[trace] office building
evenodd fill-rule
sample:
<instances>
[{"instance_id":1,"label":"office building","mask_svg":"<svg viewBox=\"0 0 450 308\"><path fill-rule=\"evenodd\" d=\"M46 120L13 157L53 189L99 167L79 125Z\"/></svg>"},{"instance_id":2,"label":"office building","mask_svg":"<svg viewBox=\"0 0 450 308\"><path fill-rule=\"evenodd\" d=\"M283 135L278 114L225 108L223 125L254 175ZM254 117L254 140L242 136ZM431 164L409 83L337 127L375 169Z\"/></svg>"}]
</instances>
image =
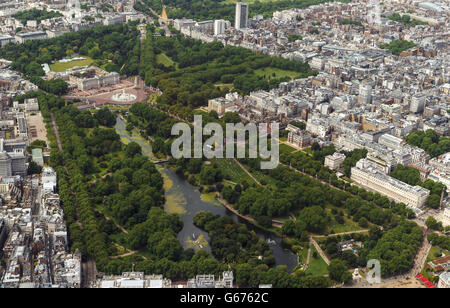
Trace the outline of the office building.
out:
<instances>
[{"instance_id":1,"label":"office building","mask_svg":"<svg viewBox=\"0 0 450 308\"><path fill-rule=\"evenodd\" d=\"M421 94L417 94L412 97L410 105L410 112L413 113L420 113L424 112L425 104L425 99L426 99L425 95Z\"/></svg>"},{"instance_id":2,"label":"office building","mask_svg":"<svg viewBox=\"0 0 450 308\"><path fill-rule=\"evenodd\" d=\"M450 272L445 272L441 274L439 278L438 288L450 288Z\"/></svg>"},{"instance_id":3,"label":"office building","mask_svg":"<svg viewBox=\"0 0 450 308\"><path fill-rule=\"evenodd\" d=\"M287 143L299 148L305 148L311 145L312 141L312 136L308 133L304 131L300 130L296 132L289 132L288 135Z\"/></svg>"},{"instance_id":4,"label":"office building","mask_svg":"<svg viewBox=\"0 0 450 308\"><path fill-rule=\"evenodd\" d=\"M325 157L325 163L324 161L325 166L327 166L332 170L336 170L341 168L346 157L344 156L346 155L337 152L332 155L329 155Z\"/></svg>"},{"instance_id":5,"label":"office building","mask_svg":"<svg viewBox=\"0 0 450 308\"><path fill-rule=\"evenodd\" d=\"M47 37L47 33L42 31L37 31L39 32L34 32L22 33L16 34L15 38L16 42L21 44L27 42L27 41L36 40L46 39Z\"/></svg>"},{"instance_id":6,"label":"office building","mask_svg":"<svg viewBox=\"0 0 450 308\"><path fill-rule=\"evenodd\" d=\"M404 143L404 142L402 139L389 134L384 134L379 138L378 142L379 144L384 145L389 148L393 150L400 150L402 147Z\"/></svg>"},{"instance_id":7,"label":"office building","mask_svg":"<svg viewBox=\"0 0 450 308\"><path fill-rule=\"evenodd\" d=\"M0 139L0 177L6 177L15 175L19 175L26 176L26 158L25 153L23 149L14 149L13 151L9 152L4 151L3 140L4 139Z\"/></svg>"},{"instance_id":8,"label":"office building","mask_svg":"<svg viewBox=\"0 0 450 308\"><path fill-rule=\"evenodd\" d=\"M386 175L377 164L366 159L361 159L351 170L351 179L360 185L373 191L380 193L397 202L405 204L413 208L422 208L425 204L430 193L430 191L419 186L412 186Z\"/></svg>"},{"instance_id":9,"label":"office building","mask_svg":"<svg viewBox=\"0 0 450 308\"><path fill-rule=\"evenodd\" d=\"M226 21L224 20L215 20L214 23L214 35L217 36L225 33L226 27Z\"/></svg>"},{"instance_id":10,"label":"office building","mask_svg":"<svg viewBox=\"0 0 450 308\"><path fill-rule=\"evenodd\" d=\"M248 27L248 23L249 5L245 3L238 2L237 4L236 2L236 8L235 27L237 29L244 29Z\"/></svg>"},{"instance_id":11,"label":"office building","mask_svg":"<svg viewBox=\"0 0 450 308\"><path fill-rule=\"evenodd\" d=\"M39 166L43 166L44 164L43 153L41 148L34 148L36 149L32 149L32 161L39 165Z\"/></svg>"},{"instance_id":12,"label":"office building","mask_svg":"<svg viewBox=\"0 0 450 308\"><path fill-rule=\"evenodd\" d=\"M372 86L369 84L364 82L360 84L359 91L359 95L358 100L359 104L363 105L370 104L372 101Z\"/></svg>"}]
</instances>

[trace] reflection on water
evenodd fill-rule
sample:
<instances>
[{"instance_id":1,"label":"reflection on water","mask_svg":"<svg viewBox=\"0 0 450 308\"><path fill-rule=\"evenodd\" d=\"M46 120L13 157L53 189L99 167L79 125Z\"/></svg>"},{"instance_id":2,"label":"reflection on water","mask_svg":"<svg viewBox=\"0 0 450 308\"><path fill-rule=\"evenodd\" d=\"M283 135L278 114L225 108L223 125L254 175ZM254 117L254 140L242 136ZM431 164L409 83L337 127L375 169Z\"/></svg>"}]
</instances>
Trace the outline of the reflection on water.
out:
<instances>
[{"instance_id":1,"label":"reflection on water","mask_svg":"<svg viewBox=\"0 0 450 308\"><path fill-rule=\"evenodd\" d=\"M197 212L202 211L208 211L215 215L230 216L236 221L246 223L215 201L212 194L201 194L197 187L190 184L184 179L180 177L171 169L159 164L157 168L164 178L164 186L166 201L164 208L166 212L179 214L184 225L177 237L184 248L204 249L209 252L211 251L208 244L209 238L207 233L196 227L193 223L193 219ZM274 241L269 244L272 249L276 260L276 265L287 265L288 269L293 269L297 264L297 256L281 248L282 240L279 238L264 232L250 224L246 224L265 240ZM131 136L126 130L126 126L123 120L117 117L117 122L115 127L117 132L120 136L122 141L126 144L132 141L137 142L142 148L142 153L152 159L156 159L152 153L150 144L143 138L134 132Z\"/></svg>"}]
</instances>

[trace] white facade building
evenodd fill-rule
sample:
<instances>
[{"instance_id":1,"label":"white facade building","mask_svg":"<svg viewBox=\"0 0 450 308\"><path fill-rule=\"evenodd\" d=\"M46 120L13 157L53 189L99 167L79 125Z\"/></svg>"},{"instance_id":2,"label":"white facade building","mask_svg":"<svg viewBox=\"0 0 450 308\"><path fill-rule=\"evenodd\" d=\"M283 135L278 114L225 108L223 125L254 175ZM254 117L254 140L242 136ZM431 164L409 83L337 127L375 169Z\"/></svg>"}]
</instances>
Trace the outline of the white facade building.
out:
<instances>
[{"instance_id":1,"label":"white facade building","mask_svg":"<svg viewBox=\"0 0 450 308\"><path fill-rule=\"evenodd\" d=\"M344 156L346 155L337 152L332 155L329 155L325 157L325 161L324 163L326 167L327 165L330 169L335 170L341 168L346 157Z\"/></svg>"},{"instance_id":2,"label":"white facade building","mask_svg":"<svg viewBox=\"0 0 450 308\"><path fill-rule=\"evenodd\" d=\"M394 200L405 204L413 208L419 209L424 206L431 191L419 186L412 186L391 177L380 171L378 165L366 159L361 159L351 171L351 179L360 185L386 196Z\"/></svg>"},{"instance_id":3,"label":"white facade building","mask_svg":"<svg viewBox=\"0 0 450 308\"><path fill-rule=\"evenodd\" d=\"M215 20L214 23L214 35L217 36L222 34L225 33L226 27L226 23L228 23L224 20Z\"/></svg>"},{"instance_id":4,"label":"white facade building","mask_svg":"<svg viewBox=\"0 0 450 308\"><path fill-rule=\"evenodd\" d=\"M450 272L445 272L441 274L440 277L438 285L438 288L450 288Z\"/></svg>"}]
</instances>

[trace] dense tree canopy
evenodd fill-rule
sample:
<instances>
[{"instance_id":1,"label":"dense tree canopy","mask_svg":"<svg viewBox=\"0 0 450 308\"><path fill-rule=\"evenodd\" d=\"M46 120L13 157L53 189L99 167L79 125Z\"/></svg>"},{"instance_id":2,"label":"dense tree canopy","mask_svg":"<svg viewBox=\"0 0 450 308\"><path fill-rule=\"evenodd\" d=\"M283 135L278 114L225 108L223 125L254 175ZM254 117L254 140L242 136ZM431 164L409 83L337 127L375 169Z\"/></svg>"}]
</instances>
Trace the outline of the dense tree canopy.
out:
<instances>
[{"instance_id":1,"label":"dense tree canopy","mask_svg":"<svg viewBox=\"0 0 450 308\"><path fill-rule=\"evenodd\" d=\"M433 130L428 130L425 132L420 130L409 134L406 138L407 143L414 146L417 146L423 149L432 157L436 157L450 151L450 138L446 137L441 137Z\"/></svg>"},{"instance_id":2,"label":"dense tree canopy","mask_svg":"<svg viewBox=\"0 0 450 308\"><path fill-rule=\"evenodd\" d=\"M199 21L219 19L224 19L234 21L235 15L235 5L234 3L222 0L195 0L191 1L171 0L166 0L163 2L156 0L144 0L135 7L137 9L144 12L149 13L148 7L154 9L159 15L162 11L162 6L163 4L167 6L166 10L169 18L192 18ZM279 0L275 1L256 1L251 3L249 14L250 17L258 14L264 15L266 17L271 17L273 12L293 8L304 8L309 6L327 2L331 0ZM341 0L341 2L347 1L349 0Z\"/></svg>"},{"instance_id":3,"label":"dense tree canopy","mask_svg":"<svg viewBox=\"0 0 450 308\"><path fill-rule=\"evenodd\" d=\"M413 42L408 41L404 40L395 40L388 44L381 44L380 47L382 49L387 49L391 51L394 55L400 55L400 53L413 47L416 46Z\"/></svg>"},{"instance_id":4,"label":"dense tree canopy","mask_svg":"<svg viewBox=\"0 0 450 308\"><path fill-rule=\"evenodd\" d=\"M298 77L307 77L315 73L306 63L258 54L244 48L228 46L224 47L221 42L205 43L178 34L170 37L162 36L158 37L149 32L143 45L141 77L148 83L161 89L164 94L157 99L159 105L187 119L192 116L191 110L207 104L208 99L224 96L229 90L229 86L218 87L218 84L233 85L234 90L245 93L261 89L267 90L278 87L279 83L291 78L272 78L268 79L255 74L256 70L270 67L298 73ZM169 66L162 64L157 59L161 56L170 58L174 64Z\"/></svg>"},{"instance_id":5,"label":"dense tree canopy","mask_svg":"<svg viewBox=\"0 0 450 308\"><path fill-rule=\"evenodd\" d=\"M39 24L42 20L49 19L57 17L61 17L63 16L60 12L54 11L50 11L34 9L29 9L31 10L21 11L12 15L12 17L19 20L22 24L26 25L27 21L28 21L36 20Z\"/></svg>"},{"instance_id":6,"label":"dense tree canopy","mask_svg":"<svg viewBox=\"0 0 450 308\"><path fill-rule=\"evenodd\" d=\"M381 263L381 267L382 275L385 276L396 274L401 274L407 272L411 267L415 256L422 241L423 233L421 229L413 222L401 222L398 226L384 233L372 251L368 254L368 259L378 259Z\"/></svg>"}]
</instances>

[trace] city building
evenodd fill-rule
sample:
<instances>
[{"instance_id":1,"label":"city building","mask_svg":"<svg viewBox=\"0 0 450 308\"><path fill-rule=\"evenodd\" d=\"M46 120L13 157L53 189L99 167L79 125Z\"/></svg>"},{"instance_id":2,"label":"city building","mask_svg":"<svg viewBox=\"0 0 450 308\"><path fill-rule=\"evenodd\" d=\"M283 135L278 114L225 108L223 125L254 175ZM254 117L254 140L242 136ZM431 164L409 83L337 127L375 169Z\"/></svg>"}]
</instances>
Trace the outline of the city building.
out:
<instances>
[{"instance_id":1,"label":"city building","mask_svg":"<svg viewBox=\"0 0 450 308\"><path fill-rule=\"evenodd\" d=\"M24 151L20 149L15 149L14 151L10 152L3 151L3 141L1 138L0 143L0 177L7 177L15 175L26 175L26 157Z\"/></svg>"},{"instance_id":2,"label":"city building","mask_svg":"<svg viewBox=\"0 0 450 308\"><path fill-rule=\"evenodd\" d=\"M233 102L228 100L224 98L216 98L208 101L208 111L216 111L219 116L223 115L225 112L226 108L230 107L234 105Z\"/></svg>"},{"instance_id":3,"label":"city building","mask_svg":"<svg viewBox=\"0 0 450 308\"><path fill-rule=\"evenodd\" d=\"M4 220L0 218L0 250L3 249L3 246L7 237L8 231L7 225L6 224Z\"/></svg>"},{"instance_id":4,"label":"city building","mask_svg":"<svg viewBox=\"0 0 450 308\"><path fill-rule=\"evenodd\" d=\"M235 29L239 30L240 29L245 29L249 26L248 25L249 5L245 3L237 2L236 5L235 27Z\"/></svg>"},{"instance_id":5,"label":"city building","mask_svg":"<svg viewBox=\"0 0 450 308\"><path fill-rule=\"evenodd\" d=\"M384 134L379 137L378 142L379 144L384 145L389 148L393 150L398 150L402 149L402 145L406 143L402 140L402 139L389 134Z\"/></svg>"},{"instance_id":6,"label":"city building","mask_svg":"<svg viewBox=\"0 0 450 308\"><path fill-rule=\"evenodd\" d=\"M74 68L66 72L68 76L68 81L73 84L77 86L79 90L84 91L90 90L112 85L118 84L120 81L120 75L116 72L107 72L97 67L80 67L78 68Z\"/></svg>"},{"instance_id":7,"label":"city building","mask_svg":"<svg viewBox=\"0 0 450 308\"><path fill-rule=\"evenodd\" d=\"M305 148L310 146L312 142L312 136L308 133L304 131L300 130L296 131L298 132L289 132L288 134L287 143L296 147L301 148Z\"/></svg>"},{"instance_id":8,"label":"city building","mask_svg":"<svg viewBox=\"0 0 450 308\"><path fill-rule=\"evenodd\" d=\"M20 33L16 34L15 39L17 43L22 44L28 41L35 40L47 39L47 33L42 31L38 31L36 32Z\"/></svg>"},{"instance_id":9,"label":"city building","mask_svg":"<svg viewBox=\"0 0 450 308\"><path fill-rule=\"evenodd\" d=\"M366 159L361 159L351 170L351 179L360 185L368 189L379 193L400 203L403 203L415 209L419 209L424 206L430 193L430 191L419 186L412 186L391 177L382 172L379 165Z\"/></svg>"},{"instance_id":10,"label":"city building","mask_svg":"<svg viewBox=\"0 0 450 308\"><path fill-rule=\"evenodd\" d=\"M43 168L41 181L42 181L43 190L46 192L54 192L57 185L57 176L56 172L54 172L53 168L47 166Z\"/></svg>"},{"instance_id":11,"label":"city building","mask_svg":"<svg viewBox=\"0 0 450 308\"><path fill-rule=\"evenodd\" d=\"M187 288L233 288L233 278L234 280L233 272L227 270L217 281L214 275L198 275L194 278L187 281Z\"/></svg>"},{"instance_id":12,"label":"city building","mask_svg":"<svg viewBox=\"0 0 450 308\"><path fill-rule=\"evenodd\" d=\"M227 22L224 20L215 20L214 23L214 35L216 36L224 34L227 26Z\"/></svg>"},{"instance_id":13,"label":"city building","mask_svg":"<svg viewBox=\"0 0 450 308\"><path fill-rule=\"evenodd\" d=\"M358 100L359 104L364 105L370 104L372 101L372 87L370 84L362 82L359 88L359 93Z\"/></svg>"},{"instance_id":14,"label":"city building","mask_svg":"<svg viewBox=\"0 0 450 308\"><path fill-rule=\"evenodd\" d=\"M344 160L345 160L346 156L343 154L336 152L332 155L329 155L325 157L324 165L328 167L332 170L336 170L342 168Z\"/></svg>"},{"instance_id":15,"label":"city building","mask_svg":"<svg viewBox=\"0 0 450 308\"><path fill-rule=\"evenodd\" d=\"M43 166L44 164L44 162L42 150L41 148L36 148L32 149L32 161L39 165L39 166Z\"/></svg>"},{"instance_id":16,"label":"city building","mask_svg":"<svg viewBox=\"0 0 450 308\"><path fill-rule=\"evenodd\" d=\"M450 288L450 272L443 272L439 277L438 288Z\"/></svg>"},{"instance_id":17,"label":"city building","mask_svg":"<svg viewBox=\"0 0 450 308\"><path fill-rule=\"evenodd\" d=\"M94 282L91 286L93 288L152 288L171 288L172 284L171 280L165 278L161 275L146 275L142 272L125 272L120 276L106 276L101 279Z\"/></svg>"},{"instance_id":18,"label":"city building","mask_svg":"<svg viewBox=\"0 0 450 308\"><path fill-rule=\"evenodd\" d=\"M9 35L3 35L5 36L0 36L0 47L2 47L8 44L9 43L13 43L15 42L15 38Z\"/></svg>"},{"instance_id":19,"label":"city building","mask_svg":"<svg viewBox=\"0 0 450 308\"><path fill-rule=\"evenodd\" d=\"M415 113L421 113L424 111L425 107L425 102L426 96L422 94L417 94L412 97L410 105L410 112Z\"/></svg>"}]
</instances>

